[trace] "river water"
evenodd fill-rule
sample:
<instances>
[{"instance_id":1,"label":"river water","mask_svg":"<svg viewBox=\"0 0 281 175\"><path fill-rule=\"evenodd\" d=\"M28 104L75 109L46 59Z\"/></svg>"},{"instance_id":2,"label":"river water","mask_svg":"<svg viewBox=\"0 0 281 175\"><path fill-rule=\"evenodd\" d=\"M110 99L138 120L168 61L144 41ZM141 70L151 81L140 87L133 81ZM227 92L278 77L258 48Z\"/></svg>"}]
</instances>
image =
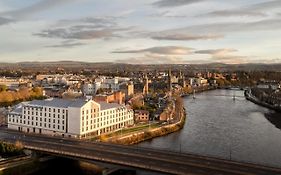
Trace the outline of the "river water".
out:
<instances>
[{"instance_id":1,"label":"river water","mask_svg":"<svg viewBox=\"0 0 281 175\"><path fill-rule=\"evenodd\" d=\"M196 94L196 99L189 97L184 98L185 106L187 113L187 120L184 127L181 131L162 137L156 138L139 144L139 146L147 147L151 147L173 151L184 152L223 158L272 166L281 167L281 114L257 105L245 99L243 91L227 90L214 90ZM237 97L233 100L233 94Z\"/></svg>"}]
</instances>

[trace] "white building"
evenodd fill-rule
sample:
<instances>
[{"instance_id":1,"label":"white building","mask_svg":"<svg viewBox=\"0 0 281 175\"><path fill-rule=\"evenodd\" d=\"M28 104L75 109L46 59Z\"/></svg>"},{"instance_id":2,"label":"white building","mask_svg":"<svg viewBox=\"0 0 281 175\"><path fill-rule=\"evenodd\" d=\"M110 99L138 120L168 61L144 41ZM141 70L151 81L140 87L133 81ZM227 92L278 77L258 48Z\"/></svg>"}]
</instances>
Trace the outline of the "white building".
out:
<instances>
[{"instance_id":1,"label":"white building","mask_svg":"<svg viewBox=\"0 0 281 175\"><path fill-rule=\"evenodd\" d=\"M24 102L17 106L16 109L8 114L8 128L19 131L37 133L51 135L57 135L69 137L76 137L80 138L92 135L99 135L103 133L110 132L123 127L134 124L134 114L132 110L123 105L112 103L98 103L92 100L78 99L74 100L54 99L48 99L46 100L35 100L28 102Z\"/></svg>"},{"instance_id":2,"label":"white building","mask_svg":"<svg viewBox=\"0 0 281 175\"><path fill-rule=\"evenodd\" d=\"M85 83L83 86L83 93L86 95L95 95L98 90L101 89L111 89L112 92L119 91L122 84L126 82L129 82L130 79L125 77L117 77L111 78L103 76L96 78L94 83Z\"/></svg>"}]
</instances>

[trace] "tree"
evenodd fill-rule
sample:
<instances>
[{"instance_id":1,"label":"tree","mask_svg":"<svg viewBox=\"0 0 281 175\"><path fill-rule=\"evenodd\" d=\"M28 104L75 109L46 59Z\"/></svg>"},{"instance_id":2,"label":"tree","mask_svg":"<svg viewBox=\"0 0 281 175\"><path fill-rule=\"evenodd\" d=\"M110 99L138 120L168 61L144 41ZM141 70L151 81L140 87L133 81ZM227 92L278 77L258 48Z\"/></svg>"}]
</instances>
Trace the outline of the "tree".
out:
<instances>
[{"instance_id":1,"label":"tree","mask_svg":"<svg viewBox=\"0 0 281 175\"><path fill-rule=\"evenodd\" d=\"M0 85L0 92L6 91L8 89L6 85Z\"/></svg>"}]
</instances>

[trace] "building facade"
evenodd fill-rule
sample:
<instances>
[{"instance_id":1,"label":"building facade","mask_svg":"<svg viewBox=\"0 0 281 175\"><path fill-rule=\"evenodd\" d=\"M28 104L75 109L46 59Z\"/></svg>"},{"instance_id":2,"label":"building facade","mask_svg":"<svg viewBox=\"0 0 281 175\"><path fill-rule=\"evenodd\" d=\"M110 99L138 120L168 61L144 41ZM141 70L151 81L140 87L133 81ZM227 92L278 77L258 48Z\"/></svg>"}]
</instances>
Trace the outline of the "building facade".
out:
<instances>
[{"instance_id":1,"label":"building facade","mask_svg":"<svg viewBox=\"0 0 281 175\"><path fill-rule=\"evenodd\" d=\"M56 135L66 137L70 137L81 138L93 135L99 135L103 133L109 132L134 124L134 114L133 110L129 109L124 105L113 103L108 103L102 102L98 103L92 100L78 99L74 100L54 99L48 99L46 100L35 100L28 102L24 102L19 105L12 111L8 115L8 128L24 132L35 133L50 135Z\"/></svg>"}]
</instances>

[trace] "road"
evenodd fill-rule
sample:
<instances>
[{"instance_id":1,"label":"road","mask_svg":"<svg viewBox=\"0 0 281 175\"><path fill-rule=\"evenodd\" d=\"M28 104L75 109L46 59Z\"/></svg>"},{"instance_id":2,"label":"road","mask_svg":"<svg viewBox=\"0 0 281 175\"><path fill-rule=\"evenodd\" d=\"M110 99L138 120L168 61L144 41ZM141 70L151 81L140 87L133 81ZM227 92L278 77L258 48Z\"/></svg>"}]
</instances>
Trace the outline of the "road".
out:
<instances>
[{"instance_id":1,"label":"road","mask_svg":"<svg viewBox=\"0 0 281 175\"><path fill-rule=\"evenodd\" d=\"M267 175L269 174L274 175L281 174L281 169L266 167L258 165L248 164L213 158L181 153L172 152L154 149L131 146L115 145L106 143L90 142L65 138L49 137L38 135L23 134L15 131L11 131L4 129L0 129L0 140L8 142L14 142L18 141L22 142L25 148L57 155L58 156L62 156L81 159L93 160L122 165L156 171L173 174L181 174L216 175L220 174L237 175Z\"/></svg>"}]
</instances>

